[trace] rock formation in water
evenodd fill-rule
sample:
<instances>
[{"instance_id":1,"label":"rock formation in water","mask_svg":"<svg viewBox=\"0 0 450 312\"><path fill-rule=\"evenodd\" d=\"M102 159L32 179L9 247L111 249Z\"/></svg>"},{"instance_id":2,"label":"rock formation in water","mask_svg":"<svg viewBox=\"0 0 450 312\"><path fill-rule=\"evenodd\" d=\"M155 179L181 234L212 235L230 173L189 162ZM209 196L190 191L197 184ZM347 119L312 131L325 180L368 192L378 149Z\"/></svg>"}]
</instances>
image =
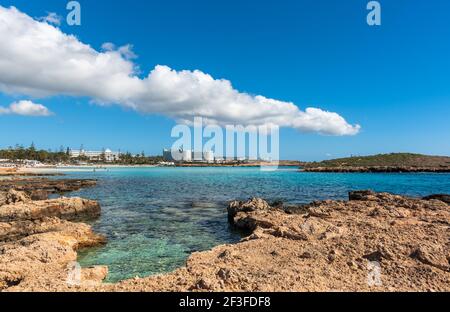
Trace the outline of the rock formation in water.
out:
<instances>
[{"instance_id":1,"label":"rock formation in water","mask_svg":"<svg viewBox=\"0 0 450 312\"><path fill-rule=\"evenodd\" d=\"M7 192L12 189L25 192L34 200L40 200L47 199L49 194L61 194L78 190L82 188L91 187L96 185L97 181L88 179L55 179L53 180L45 178L21 178L13 177L15 178L0 179L0 194Z\"/></svg>"},{"instance_id":2,"label":"rock formation in water","mask_svg":"<svg viewBox=\"0 0 450 312\"><path fill-rule=\"evenodd\" d=\"M70 290L71 285L98 285L107 276L107 268L102 266L82 269L78 268L75 263L78 249L95 246L105 243L105 237L94 233L89 225L82 223L75 223L67 220L77 220L97 217L100 213L100 207L97 202L78 198L62 198L47 200L33 201L31 197L35 190L29 189L28 193L14 189L1 193L0 202L0 290L14 291L31 290L37 291Z\"/></svg>"},{"instance_id":3,"label":"rock formation in water","mask_svg":"<svg viewBox=\"0 0 450 312\"><path fill-rule=\"evenodd\" d=\"M228 218L231 225L246 232L248 236L238 243L218 246L208 251L192 253L185 266L168 274L128 280L113 284L101 283L107 273L107 268L102 266L78 270L74 264L78 248L94 246L105 242L104 238L94 233L87 224L71 222L84 216L95 217L101 210L96 202L76 198L32 201L30 191L7 190L0 201L0 290L7 291L450 291L450 209L447 195L435 195L421 199L368 191L350 192L348 201L319 201L302 205L285 205L279 202L270 204L263 199L255 198L248 201L232 201L228 207Z\"/></svg>"},{"instance_id":4,"label":"rock formation in water","mask_svg":"<svg viewBox=\"0 0 450 312\"><path fill-rule=\"evenodd\" d=\"M230 222L236 227L252 233L238 244L217 246L211 250L192 254L187 261L186 266L169 274L125 281L114 285L103 285L101 289L120 291L450 291L450 245L449 241L450 221L450 208L448 204L436 199L425 200L368 191L350 192L350 201L321 201L299 206L272 205L261 199L253 199L246 202L232 201L228 209Z\"/></svg>"},{"instance_id":5,"label":"rock formation in water","mask_svg":"<svg viewBox=\"0 0 450 312\"><path fill-rule=\"evenodd\" d=\"M69 220L98 217L100 214L100 207L97 202L80 198L64 198L64 197L56 199L39 201L32 201L23 193L18 201L11 203L7 201L0 209L0 222L6 222L20 220L38 220L44 217L57 217L62 219Z\"/></svg>"}]
</instances>

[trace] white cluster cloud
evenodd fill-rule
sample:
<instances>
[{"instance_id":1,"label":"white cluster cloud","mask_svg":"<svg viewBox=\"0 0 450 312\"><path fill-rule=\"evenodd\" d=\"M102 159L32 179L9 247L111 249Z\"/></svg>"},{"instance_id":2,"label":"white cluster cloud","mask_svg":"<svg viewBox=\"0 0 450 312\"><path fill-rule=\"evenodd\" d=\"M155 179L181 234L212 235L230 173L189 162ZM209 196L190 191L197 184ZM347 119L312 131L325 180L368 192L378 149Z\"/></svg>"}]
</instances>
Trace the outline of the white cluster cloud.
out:
<instances>
[{"instance_id":1,"label":"white cluster cloud","mask_svg":"<svg viewBox=\"0 0 450 312\"><path fill-rule=\"evenodd\" d=\"M42 17L38 18L38 20L49 23L50 24L61 25L61 23L62 17L53 12L49 12L47 16Z\"/></svg>"},{"instance_id":2,"label":"white cluster cloud","mask_svg":"<svg viewBox=\"0 0 450 312\"><path fill-rule=\"evenodd\" d=\"M38 117L46 117L54 114L43 105L34 103L30 101L23 100L23 101L14 102L8 107L0 107L0 115L4 114L13 115L29 116Z\"/></svg>"},{"instance_id":3,"label":"white cluster cloud","mask_svg":"<svg viewBox=\"0 0 450 312\"><path fill-rule=\"evenodd\" d=\"M102 50L110 52L115 51L115 50L120 54L126 59L132 59L137 58L137 56L132 50L133 46L129 44L127 45L116 48L116 47L113 43L109 42L107 42L102 44Z\"/></svg>"},{"instance_id":4,"label":"white cluster cloud","mask_svg":"<svg viewBox=\"0 0 450 312\"><path fill-rule=\"evenodd\" d=\"M118 47L111 43L103 44L102 53L81 42L74 36L65 34L58 28L47 23L38 21L12 7L6 8L0 6L0 37L2 41L0 48L0 91L38 97L57 95L83 96L92 98L94 102L104 105L116 104L143 113L165 115L180 121L192 121L194 116L205 117L208 123L255 125L274 124L284 127L292 127L302 131L333 135L353 135L359 132L360 126L347 123L345 119L336 113L329 112L316 108L308 108L303 111L292 103L275 100L259 95L255 96L237 91L228 80L216 79L201 71L176 71L166 66L157 66L144 78L138 77L138 66L131 61L136 57L130 45Z\"/></svg>"}]
</instances>

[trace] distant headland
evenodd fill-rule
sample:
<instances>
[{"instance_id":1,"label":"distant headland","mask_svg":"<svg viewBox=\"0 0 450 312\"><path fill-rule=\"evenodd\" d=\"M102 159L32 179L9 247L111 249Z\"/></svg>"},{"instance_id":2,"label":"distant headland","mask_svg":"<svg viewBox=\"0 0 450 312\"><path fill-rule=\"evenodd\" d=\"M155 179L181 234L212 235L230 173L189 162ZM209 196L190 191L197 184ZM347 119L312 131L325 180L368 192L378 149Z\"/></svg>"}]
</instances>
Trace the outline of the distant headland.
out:
<instances>
[{"instance_id":1,"label":"distant headland","mask_svg":"<svg viewBox=\"0 0 450 312\"><path fill-rule=\"evenodd\" d=\"M432 156L408 153L394 153L390 154L382 154L370 156L358 156L328 160L320 162L313 162L304 164L302 171L309 172L327 172L346 173L357 172L378 173L401 172L420 172L443 173L450 172L450 157L444 156Z\"/></svg>"}]
</instances>

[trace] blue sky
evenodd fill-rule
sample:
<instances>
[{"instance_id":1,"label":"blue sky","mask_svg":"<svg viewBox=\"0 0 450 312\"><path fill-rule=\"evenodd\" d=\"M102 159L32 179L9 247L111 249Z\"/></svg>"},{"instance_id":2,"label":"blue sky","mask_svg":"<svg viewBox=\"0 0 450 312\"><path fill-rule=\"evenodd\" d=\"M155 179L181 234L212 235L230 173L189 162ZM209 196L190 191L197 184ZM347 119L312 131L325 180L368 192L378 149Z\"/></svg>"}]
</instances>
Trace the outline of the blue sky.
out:
<instances>
[{"instance_id":1,"label":"blue sky","mask_svg":"<svg viewBox=\"0 0 450 312\"><path fill-rule=\"evenodd\" d=\"M104 42L114 42L117 46L132 44L143 76L160 63L176 70L200 70L215 77L230 80L236 90L294 103L301 108L314 107L338 113L351 124L360 124L362 128L359 134L352 136L326 136L314 133L306 134L291 128L282 128L280 142L281 159L317 160L355 154L369 154L389 152L415 152L429 154L450 155L450 40L450 2L444 0L382 1L382 27L369 27L366 23L366 0L340 1L336 0L284 1L205 1L150 1L132 0L124 1L80 1L82 8L82 26L69 26L63 21L60 27L63 32L76 35L79 40L99 50ZM28 145L33 141L40 147L56 149L61 145L77 148L81 144L90 149L109 148L156 154L173 143L170 132L176 121L160 115L148 115L115 105L103 106L92 104L88 97L53 96L32 100L48 107L55 115L48 117L30 117L0 114L0 148L18 143ZM12 5L32 17L45 16L49 11L66 16L65 1L49 1L1 0L0 5L7 7ZM11 102L30 98L23 95L0 93L0 106L8 106Z\"/></svg>"}]
</instances>

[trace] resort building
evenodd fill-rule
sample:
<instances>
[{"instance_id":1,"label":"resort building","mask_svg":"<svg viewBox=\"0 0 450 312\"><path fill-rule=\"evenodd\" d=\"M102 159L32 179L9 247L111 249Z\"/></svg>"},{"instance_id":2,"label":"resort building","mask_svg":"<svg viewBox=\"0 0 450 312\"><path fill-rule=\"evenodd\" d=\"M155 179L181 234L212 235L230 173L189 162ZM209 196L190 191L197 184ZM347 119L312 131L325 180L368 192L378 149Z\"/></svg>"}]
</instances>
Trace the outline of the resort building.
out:
<instances>
[{"instance_id":1,"label":"resort building","mask_svg":"<svg viewBox=\"0 0 450 312\"><path fill-rule=\"evenodd\" d=\"M214 163L214 153L211 151L202 152L198 152L190 150L177 150L163 149L163 155L164 161L168 162L172 162L176 161L181 162L201 162Z\"/></svg>"},{"instance_id":2,"label":"resort building","mask_svg":"<svg viewBox=\"0 0 450 312\"><path fill-rule=\"evenodd\" d=\"M192 154L192 158L193 162L203 162L204 160L203 155L204 157L203 152L200 151L200 152L193 151Z\"/></svg>"},{"instance_id":3,"label":"resort building","mask_svg":"<svg viewBox=\"0 0 450 312\"><path fill-rule=\"evenodd\" d=\"M93 161L99 161L104 160L107 162L111 162L119 160L120 156L120 152L114 152L109 149L106 149L102 151L88 151L81 149L83 150L70 150L69 153L71 158L86 157L90 160Z\"/></svg>"},{"instance_id":4,"label":"resort building","mask_svg":"<svg viewBox=\"0 0 450 312\"><path fill-rule=\"evenodd\" d=\"M183 150L182 153L182 160L186 162L191 162L192 160L192 151L190 150Z\"/></svg>"},{"instance_id":5,"label":"resort building","mask_svg":"<svg viewBox=\"0 0 450 312\"><path fill-rule=\"evenodd\" d=\"M172 150L168 149L164 149L163 152L163 158L165 162L172 162L174 161L174 157L172 156ZM178 151L173 151L175 153L178 153ZM175 155L177 154L173 154Z\"/></svg>"},{"instance_id":6,"label":"resort building","mask_svg":"<svg viewBox=\"0 0 450 312\"><path fill-rule=\"evenodd\" d=\"M206 151L203 153L203 157L204 161L205 161L209 163L213 163L214 161L214 153L211 151Z\"/></svg>"}]
</instances>

